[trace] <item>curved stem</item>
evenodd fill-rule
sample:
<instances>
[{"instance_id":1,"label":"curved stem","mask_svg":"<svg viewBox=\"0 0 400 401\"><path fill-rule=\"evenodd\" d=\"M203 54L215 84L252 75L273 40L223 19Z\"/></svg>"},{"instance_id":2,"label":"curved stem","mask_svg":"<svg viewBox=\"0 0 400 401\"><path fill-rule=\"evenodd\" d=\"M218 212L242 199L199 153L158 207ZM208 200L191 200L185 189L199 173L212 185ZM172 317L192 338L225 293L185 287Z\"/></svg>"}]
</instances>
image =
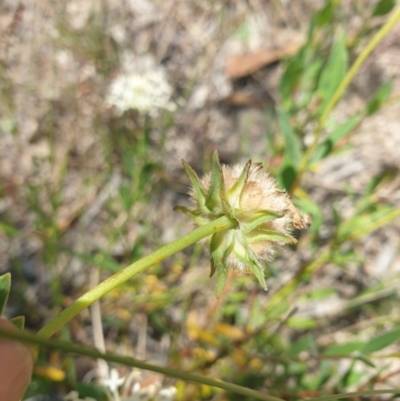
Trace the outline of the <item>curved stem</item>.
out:
<instances>
[{"instance_id":1,"label":"curved stem","mask_svg":"<svg viewBox=\"0 0 400 401\"><path fill-rule=\"evenodd\" d=\"M202 375L189 373L181 370L154 365L129 357L118 355L111 353L103 353L94 348L70 343L65 341L53 340L45 339L26 332L21 332L14 330L0 329L0 338L7 338L24 342L38 346L42 346L60 351L88 356L94 359L102 359L111 362L123 364L123 365L151 371L179 379L189 381L214 387L239 394L254 399L269 401L284 401L280 398L276 397L258 391L220 380L212 379Z\"/></svg>"},{"instance_id":2,"label":"curved stem","mask_svg":"<svg viewBox=\"0 0 400 401\"><path fill-rule=\"evenodd\" d=\"M129 279L151 266L159 263L166 258L212 234L232 228L236 226L237 222L225 216L219 218L196 229L191 232L135 262L107 279L83 295L75 301L41 329L36 334L42 338L49 338L69 321L94 302Z\"/></svg>"}]
</instances>

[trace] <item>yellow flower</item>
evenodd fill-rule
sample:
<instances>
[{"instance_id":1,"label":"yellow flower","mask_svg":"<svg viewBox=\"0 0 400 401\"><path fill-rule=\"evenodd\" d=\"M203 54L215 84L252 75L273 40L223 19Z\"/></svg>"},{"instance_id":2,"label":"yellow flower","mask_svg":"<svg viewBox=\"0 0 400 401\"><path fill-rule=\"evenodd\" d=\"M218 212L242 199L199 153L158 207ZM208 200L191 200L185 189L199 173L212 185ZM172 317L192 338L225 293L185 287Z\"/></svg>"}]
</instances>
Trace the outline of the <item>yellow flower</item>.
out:
<instances>
[{"instance_id":1,"label":"yellow flower","mask_svg":"<svg viewBox=\"0 0 400 401\"><path fill-rule=\"evenodd\" d=\"M200 180L194 171L187 163L183 162L184 167L190 178L193 187L190 193L193 206L192 210L182 207L175 208L191 217L200 226L225 215L237 223L235 228L214 234L211 239L210 245L211 261L211 276L217 270L217 294L221 293L226 281L228 267L243 271L250 269L256 276L261 285L266 288L264 269L266 262L272 259L280 246L297 243L296 239L290 235L293 228L303 229L310 225L309 217L301 214L293 205L286 192L279 189L274 179L263 169L262 164L249 162L232 166L221 165L216 150L213 155L212 171Z\"/></svg>"}]
</instances>

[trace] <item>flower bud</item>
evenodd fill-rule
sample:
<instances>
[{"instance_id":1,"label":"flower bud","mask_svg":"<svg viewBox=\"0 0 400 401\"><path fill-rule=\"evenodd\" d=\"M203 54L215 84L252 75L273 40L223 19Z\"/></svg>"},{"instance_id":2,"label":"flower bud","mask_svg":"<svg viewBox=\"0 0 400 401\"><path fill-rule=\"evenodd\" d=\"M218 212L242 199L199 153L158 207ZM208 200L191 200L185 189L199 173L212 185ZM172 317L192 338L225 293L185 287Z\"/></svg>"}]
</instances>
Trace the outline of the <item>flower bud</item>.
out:
<instances>
[{"instance_id":1,"label":"flower bud","mask_svg":"<svg viewBox=\"0 0 400 401\"><path fill-rule=\"evenodd\" d=\"M275 181L263 168L262 164L249 161L245 164L237 164L233 166L221 165L216 150L213 155L211 172L200 179L189 165L183 161L184 167L191 181L193 187L190 193L193 208L178 207L175 209L186 214L200 226L210 222L224 215L233 220L237 223L235 228L220 232L213 235L210 242L211 264L211 276L217 271L217 296L221 293L227 278L227 269L231 268L241 271L252 271L263 288L266 289L264 274L265 264L273 258L278 248L287 244L294 244L298 241L291 235L293 228L303 229L310 225L310 219L295 208L285 191L279 189Z\"/></svg>"}]
</instances>

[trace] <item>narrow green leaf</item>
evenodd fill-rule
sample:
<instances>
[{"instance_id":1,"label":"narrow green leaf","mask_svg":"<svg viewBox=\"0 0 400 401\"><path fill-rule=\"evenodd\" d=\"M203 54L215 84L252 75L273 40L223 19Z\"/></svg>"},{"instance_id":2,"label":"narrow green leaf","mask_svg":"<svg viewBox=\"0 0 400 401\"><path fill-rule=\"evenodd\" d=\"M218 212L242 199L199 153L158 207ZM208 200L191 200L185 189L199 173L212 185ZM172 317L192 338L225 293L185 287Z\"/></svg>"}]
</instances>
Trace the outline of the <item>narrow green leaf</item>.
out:
<instances>
[{"instance_id":1,"label":"narrow green leaf","mask_svg":"<svg viewBox=\"0 0 400 401\"><path fill-rule=\"evenodd\" d=\"M351 132L357 125L361 121L362 117L361 115L356 115L351 117L336 128L332 132L328 134L327 138L318 146L313 155L311 159L311 164L315 163L320 160L324 158L330 154L334 148L337 142Z\"/></svg>"},{"instance_id":2,"label":"narrow green leaf","mask_svg":"<svg viewBox=\"0 0 400 401\"><path fill-rule=\"evenodd\" d=\"M297 173L296 169L289 163L291 162L285 162L280 169L277 178L279 183L281 187L288 191L290 191L291 188L296 179Z\"/></svg>"},{"instance_id":3,"label":"narrow green leaf","mask_svg":"<svg viewBox=\"0 0 400 401\"><path fill-rule=\"evenodd\" d=\"M25 321L25 317L23 316L19 316L11 319L10 320L11 323L20 330L22 331L24 328Z\"/></svg>"},{"instance_id":4,"label":"narrow green leaf","mask_svg":"<svg viewBox=\"0 0 400 401\"><path fill-rule=\"evenodd\" d=\"M327 348L325 350L322 355L329 356L334 356L349 355L363 347L366 343L359 341L357 342L351 342L343 344L334 345Z\"/></svg>"},{"instance_id":5,"label":"narrow green leaf","mask_svg":"<svg viewBox=\"0 0 400 401\"><path fill-rule=\"evenodd\" d=\"M240 198L240 196L247 181L249 172L251 165L251 160L249 160L244 167L242 172L240 176L232 188L227 191L230 200L232 205L236 205L239 206Z\"/></svg>"},{"instance_id":6,"label":"narrow green leaf","mask_svg":"<svg viewBox=\"0 0 400 401\"><path fill-rule=\"evenodd\" d=\"M285 164L291 165L296 171L300 163L302 155L301 145L298 137L290 125L290 121L289 116L286 111L281 108L277 108L277 115L280 129L284 139L285 147Z\"/></svg>"},{"instance_id":7,"label":"narrow green leaf","mask_svg":"<svg viewBox=\"0 0 400 401\"><path fill-rule=\"evenodd\" d=\"M222 291L225 286L227 279L227 259L232 250L233 244L233 234L227 233L217 233L212 236L210 244L211 261L212 261L211 267L211 271L210 278L217 270L217 275L216 296L219 297Z\"/></svg>"},{"instance_id":8,"label":"narrow green leaf","mask_svg":"<svg viewBox=\"0 0 400 401\"><path fill-rule=\"evenodd\" d=\"M286 68L283 73L280 81L279 88L283 99L287 102L291 101L292 94L297 86L303 74L303 69L304 67L301 58L301 54L299 54L293 58L287 63Z\"/></svg>"},{"instance_id":9,"label":"narrow green leaf","mask_svg":"<svg viewBox=\"0 0 400 401\"><path fill-rule=\"evenodd\" d=\"M11 285L11 274L7 273L1 276L0 277L0 317L3 313L6 306L9 294Z\"/></svg>"},{"instance_id":10,"label":"narrow green leaf","mask_svg":"<svg viewBox=\"0 0 400 401\"><path fill-rule=\"evenodd\" d=\"M210 276L208 277L212 278L216 271L216 264L213 258L211 256L210 261L210 265L211 267Z\"/></svg>"},{"instance_id":11,"label":"narrow green leaf","mask_svg":"<svg viewBox=\"0 0 400 401\"><path fill-rule=\"evenodd\" d=\"M288 326L294 329L302 330L309 329L313 328L317 326L317 323L315 319L307 317L293 316L289 318L287 322Z\"/></svg>"},{"instance_id":12,"label":"narrow green leaf","mask_svg":"<svg viewBox=\"0 0 400 401\"><path fill-rule=\"evenodd\" d=\"M392 82L390 81L386 82L378 88L372 97L369 101L366 107L366 112L367 116L369 116L373 114L377 111L379 110L382 105L389 97L392 91Z\"/></svg>"},{"instance_id":13,"label":"narrow green leaf","mask_svg":"<svg viewBox=\"0 0 400 401\"><path fill-rule=\"evenodd\" d=\"M396 329L378 336L374 338L370 341L365 344L359 351L363 354L369 354L383 349L395 342L400 340L400 328Z\"/></svg>"},{"instance_id":14,"label":"narrow green leaf","mask_svg":"<svg viewBox=\"0 0 400 401\"><path fill-rule=\"evenodd\" d=\"M221 294L222 292L225 287L227 280L227 270L223 264L217 264L217 276L216 293L217 299Z\"/></svg>"},{"instance_id":15,"label":"narrow green leaf","mask_svg":"<svg viewBox=\"0 0 400 401\"><path fill-rule=\"evenodd\" d=\"M225 198L224 182L223 179L222 170L219 159L217 151L215 150L212 156L212 161L211 182L210 189L205 202L206 207L215 214L219 213L223 213L225 208L225 203L223 201Z\"/></svg>"},{"instance_id":16,"label":"narrow green leaf","mask_svg":"<svg viewBox=\"0 0 400 401\"><path fill-rule=\"evenodd\" d=\"M221 294L221 293L225 286L227 278L227 270L224 261L224 251L220 245L221 240L220 235L214 234L211 238L211 242L210 246L211 252L211 270L210 277L212 277L217 270L217 279L216 294L218 298Z\"/></svg>"},{"instance_id":17,"label":"narrow green leaf","mask_svg":"<svg viewBox=\"0 0 400 401\"><path fill-rule=\"evenodd\" d=\"M352 366L352 368L344 378L343 386L345 387L349 387L354 386L360 382L362 378L366 375L366 371L358 372L354 370L354 366Z\"/></svg>"},{"instance_id":18,"label":"narrow green leaf","mask_svg":"<svg viewBox=\"0 0 400 401\"><path fill-rule=\"evenodd\" d=\"M331 23L334 15L334 5L332 1L328 1L324 7L315 14L315 21L317 25L322 27L323 26L328 24Z\"/></svg>"},{"instance_id":19,"label":"narrow green leaf","mask_svg":"<svg viewBox=\"0 0 400 401\"><path fill-rule=\"evenodd\" d=\"M322 100L319 110L323 113L331 98L343 79L346 73L348 61L348 57L345 38L345 36L342 32L335 40L332 46L330 54L326 65L322 72L318 86L318 93Z\"/></svg>"},{"instance_id":20,"label":"narrow green leaf","mask_svg":"<svg viewBox=\"0 0 400 401\"><path fill-rule=\"evenodd\" d=\"M370 213L366 213L361 215L352 217L351 219L347 220L339 225L337 237L342 240L351 237L355 233L360 232L360 230L364 230L366 235L371 231L377 228L374 223L385 217L389 215L396 210L392 205L388 205L386 206L382 206L378 209Z\"/></svg>"},{"instance_id":21,"label":"narrow green leaf","mask_svg":"<svg viewBox=\"0 0 400 401\"><path fill-rule=\"evenodd\" d=\"M242 232L247 233L251 231L260 225L266 222L282 217L284 213L270 210L263 210L251 212L247 212L239 209L234 209L232 212L233 217L238 220Z\"/></svg>"},{"instance_id":22,"label":"narrow green leaf","mask_svg":"<svg viewBox=\"0 0 400 401\"><path fill-rule=\"evenodd\" d=\"M364 196L367 197L371 196L374 192L378 186L385 178L389 178L390 176L390 171L388 175L388 171L384 171L376 175L370 180L366 186L364 193Z\"/></svg>"},{"instance_id":23,"label":"narrow green leaf","mask_svg":"<svg viewBox=\"0 0 400 401\"><path fill-rule=\"evenodd\" d=\"M304 295L299 297L299 299L314 300L318 300L326 298L331 296L337 294L336 290L332 288L318 288L316 289L311 291Z\"/></svg>"},{"instance_id":24,"label":"narrow green leaf","mask_svg":"<svg viewBox=\"0 0 400 401\"><path fill-rule=\"evenodd\" d=\"M394 0L380 0L376 5L376 6L372 14L372 16L382 16L387 14L392 11L396 3L396 1Z\"/></svg>"},{"instance_id":25,"label":"narrow green leaf","mask_svg":"<svg viewBox=\"0 0 400 401\"><path fill-rule=\"evenodd\" d=\"M236 249L232 249L237 258L243 263L253 272L263 289L266 291L267 287L264 274L264 270L257 258L248 248L247 253L247 254L248 255L244 254L243 255L236 251Z\"/></svg>"},{"instance_id":26,"label":"narrow green leaf","mask_svg":"<svg viewBox=\"0 0 400 401\"><path fill-rule=\"evenodd\" d=\"M188 175L193 187L199 208L202 212L209 212L209 211L205 206L205 195L202 190L201 188L200 181L196 173L188 163L183 160L182 159L182 163L185 170Z\"/></svg>"},{"instance_id":27,"label":"narrow green leaf","mask_svg":"<svg viewBox=\"0 0 400 401\"><path fill-rule=\"evenodd\" d=\"M270 241L288 244L296 244L297 240L293 237L287 234L281 233L275 231L263 229L260 229L248 236L246 238L249 243L253 243L266 241Z\"/></svg>"},{"instance_id":28,"label":"narrow green leaf","mask_svg":"<svg viewBox=\"0 0 400 401\"><path fill-rule=\"evenodd\" d=\"M349 118L349 119L342 123L329 134L328 133L328 138L332 143L334 145L341 139L344 137L354 129L361 120L362 119L362 115L358 114Z\"/></svg>"},{"instance_id":29,"label":"narrow green leaf","mask_svg":"<svg viewBox=\"0 0 400 401\"><path fill-rule=\"evenodd\" d=\"M358 355L355 355L355 359L359 360L363 362L367 365L374 368L376 367L374 363L368 358L364 355L360 354L356 354Z\"/></svg>"}]
</instances>

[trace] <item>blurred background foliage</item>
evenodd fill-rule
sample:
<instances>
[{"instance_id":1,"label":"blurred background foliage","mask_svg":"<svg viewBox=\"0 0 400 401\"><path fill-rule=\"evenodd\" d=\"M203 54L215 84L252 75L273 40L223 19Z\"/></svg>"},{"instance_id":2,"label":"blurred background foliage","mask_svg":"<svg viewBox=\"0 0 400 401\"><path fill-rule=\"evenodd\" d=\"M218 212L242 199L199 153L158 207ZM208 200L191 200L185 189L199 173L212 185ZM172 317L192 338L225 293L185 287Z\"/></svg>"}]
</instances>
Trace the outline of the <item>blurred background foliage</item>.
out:
<instances>
[{"instance_id":1,"label":"blurred background foliage","mask_svg":"<svg viewBox=\"0 0 400 401\"><path fill-rule=\"evenodd\" d=\"M287 400L398 386L400 322L398 287L400 282L399 235L400 191L398 150L400 146L399 107L399 26L395 26L362 67L336 108L328 115L323 114L353 62L394 11L395 0L313 1L111 1L5 1L1 4L0 85L0 272L12 272L12 286L6 316L26 315L26 327L34 332L89 287L153 250L193 228L173 207L187 202L188 181L180 164L184 158L201 174L209 170L212 151L217 147L223 164L249 160L261 162L292 196L296 205L312 217L312 227L299 238L299 244L283 253L266 268L269 290L265 293L251 276L231 272L228 285L219 299L214 296L215 281L209 278L209 260L202 243L160 263L101 300L102 329L94 324L95 311L83 313L58 335L63 339L99 346L95 335L102 331L107 349L158 364L200 373L262 391ZM42 350L27 396L34 400L43 393L53 400L73 390L99 400L117 399L94 380L105 372L95 361ZM176 388L175 400L243 400L241 396L144 372L136 372L133 381L145 399L152 399L169 386ZM129 375L127 368L117 367L121 376ZM130 388L120 397L129 399Z\"/></svg>"}]
</instances>

